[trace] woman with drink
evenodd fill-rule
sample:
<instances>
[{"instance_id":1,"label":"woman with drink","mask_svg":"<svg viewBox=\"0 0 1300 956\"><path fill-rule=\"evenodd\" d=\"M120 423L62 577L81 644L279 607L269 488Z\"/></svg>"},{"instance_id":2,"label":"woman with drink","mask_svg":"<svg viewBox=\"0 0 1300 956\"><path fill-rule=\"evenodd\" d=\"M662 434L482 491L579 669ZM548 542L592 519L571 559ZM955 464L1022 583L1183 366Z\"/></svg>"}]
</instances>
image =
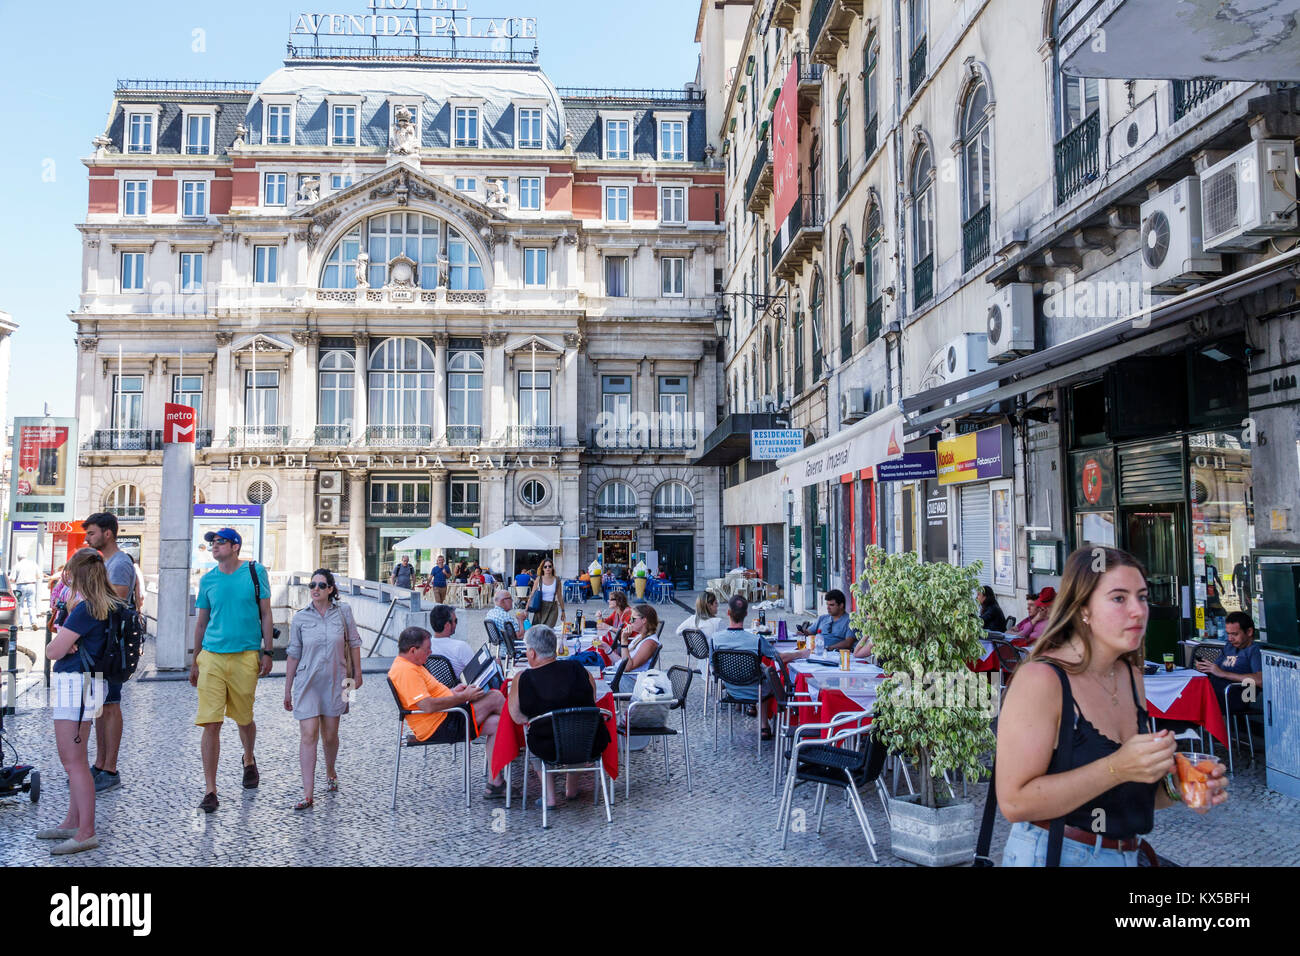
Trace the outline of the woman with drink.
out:
<instances>
[{"instance_id":1,"label":"woman with drink","mask_svg":"<svg viewBox=\"0 0 1300 956\"><path fill-rule=\"evenodd\" d=\"M1064 836L1058 851L1061 866L1136 866L1141 835L1153 830L1155 810L1173 805L1174 799L1163 783L1174 768L1175 739L1169 730L1151 733L1143 684L1143 640L1149 615L1146 574L1137 559L1115 548L1077 550L1067 559L1060 589L1044 631L1007 692L999 721L995 786L1002 814L1014 824L1006 845L1003 866L1044 866L1048 860L1052 821L1063 821ZM1208 800L1198 813L1227 800L1222 765L1205 775ZM1061 720L1070 722L1061 733Z\"/></svg>"},{"instance_id":2,"label":"woman with drink","mask_svg":"<svg viewBox=\"0 0 1300 956\"><path fill-rule=\"evenodd\" d=\"M637 674L648 669L659 648L657 631L659 625L657 613L652 605L639 603L632 611L630 623L623 629L613 649L614 661L626 661L621 687L613 688L616 693L629 692L633 689Z\"/></svg>"}]
</instances>

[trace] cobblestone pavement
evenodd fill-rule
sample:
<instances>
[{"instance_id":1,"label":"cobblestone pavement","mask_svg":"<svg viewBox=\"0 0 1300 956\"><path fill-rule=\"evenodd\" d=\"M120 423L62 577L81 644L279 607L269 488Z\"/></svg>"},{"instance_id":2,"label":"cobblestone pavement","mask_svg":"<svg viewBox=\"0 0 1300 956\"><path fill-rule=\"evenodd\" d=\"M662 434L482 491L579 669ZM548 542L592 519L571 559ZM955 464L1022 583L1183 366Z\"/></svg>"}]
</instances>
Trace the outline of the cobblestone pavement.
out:
<instances>
[{"instance_id":1,"label":"cobblestone pavement","mask_svg":"<svg viewBox=\"0 0 1300 956\"><path fill-rule=\"evenodd\" d=\"M38 828L57 825L66 809L66 780L55 751L51 722L39 688L21 696L18 716L5 719L6 731L22 760L42 770L44 795L35 806L22 797L0 800L0 863L8 865L418 865L422 864L871 865L865 841L842 796L831 797L820 837L811 818L806 832L792 832L784 853L776 830L770 743L757 761L751 721L738 721L735 739L729 742L724 718L716 756L712 744L712 712L705 722L699 685L692 688L689 709L694 792L688 796L680 743L670 743L671 781L666 781L659 746L634 756L631 800L626 802L620 778L611 825L591 802L591 784L584 782L584 797L555 811L549 830L541 830L540 811L481 800L483 749L474 747L474 794L467 812L460 796L461 775L448 747L407 751L403 756L397 811L390 810L395 748L394 708L383 677L387 662L371 659L356 703L342 722L339 794L325 794L323 759L318 765L316 808L297 814L290 808L301 797L295 720L282 707L282 676L263 681L257 699L259 789L241 790L238 737L231 723L223 729L218 812L207 816L196 808L203 793L198 730L193 724L197 693L183 680L139 680L126 687L121 789L101 795L96 806L101 849L57 860L32 836ZM1162 855L1184 865L1300 865L1300 803L1265 790L1261 763L1234 778L1231 802L1204 820L1181 808L1161 812L1151 841ZM904 865L889 853L889 828L875 792L864 792L863 801L877 839L881 865ZM660 607L666 620L663 666L687 663L683 643L672 632L686 611ZM460 612L462 634L475 646L482 642L482 612ZM811 811L812 790L799 788L794 806ZM993 851L998 858L1009 826L999 821ZM982 807L986 786L974 785L969 796Z\"/></svg>"}]
</instances>

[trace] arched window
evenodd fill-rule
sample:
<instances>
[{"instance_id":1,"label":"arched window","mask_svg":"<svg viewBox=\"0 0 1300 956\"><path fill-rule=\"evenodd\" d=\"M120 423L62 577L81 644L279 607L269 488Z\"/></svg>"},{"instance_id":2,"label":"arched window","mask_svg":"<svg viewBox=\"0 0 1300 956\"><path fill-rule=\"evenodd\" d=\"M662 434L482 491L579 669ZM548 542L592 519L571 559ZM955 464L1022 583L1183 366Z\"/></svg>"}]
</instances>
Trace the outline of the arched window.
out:
<instances>
[{"instance_id":1,"label":"arched window","mask_svg":"<svg viewBox=\"0 0 1300 956\"><path fill-rule=\"evenodd\" d=\"M865 132L864 155L868 157L875 151L878 139L878 72L879 46L877 34L873 32L868 39L863 52L863 101Z\"/></svg>"},{"instance_id":2,"label":"arched window","mask_svg":"<svg viewBox=\"0 0 1300 956\"><path fill-rule=\"evenodd\" d=\"M383 341L372 350L369 365L369 424L379 426L431 426L435 384L433 352L426 344L416 338L391 338Z\"/></svg>"},{"instance_id":3,"label":"arched window","mask_svg":"<svg viewBox=\"0 0 1300 956\"><path fill-rule=\"evenodd\" d=\"M456 229L448 228L449 289L455 291L482 291L485 287L483 273L477 254L472 246Z\"/></svg>"},{"instance_id":4,"label":"arched window","mask_svg":"<svg viewBox=\"0 0 1300 956\"><path fill-rule=\"evenodd\" d=\"M785 393L785 373L784 356L785 348L784 344L786 332L784 318L779 321L775 345L775 358L776 400L779 407L784 403Z\"/></svg>"},{"instance_id":5,"label":"arched window","mask_svg":"<svg viewBox=\"0 0 1300 956\"><path fill-rule=\"evenodd\" d=\"M847 361L852 357L854 324L852 306L852 282L855 263L851 242L847 232L841 241L838 259L837 278L840 326L840 361Z\"/></svg>"},{"instance_id":6,"label":"arched window","mask_svg":"<svg viewBox=\"0 0 1300 956\"><path fill-rule=\"evenodd\" d=\"M353 289L357 288L356 265L362 242L362 228L358 226L343 236L336 244L327 257L321 280L321 288L330 289Z\"/></svg>"},{"instance_id":7,"label":"arched window","mask_svg":"<svg viewBox=\"0 0 1300 956\"><path fill-rule=\"evenodd\" d=\"M474 446L479 444L481 435L484 360L482 355L475 351L461 351L453 354L448 364L448 443L453 445Z\"/></svg>"},{"instance_id":8,"label":"arched window","mask_svg":"<svg viewBox=\"0 0 1300 956\"><path fill-rule=\"evenodd\" d=\"M922 146L913 159L911 185L913 239L913 305L918 308L933 297L933 281L934 221L935 217L933 184L934 170L932 158L928 147Z\"/></svg>"},{"instance_id":9,"label":"arched window","mask_svg":"<svg viewBox=\"0 0 1300 956\"><path fill-rule=\"evenodd\" d=\"M751 348L750 369L754 399L755 402L762 402L762 394L759 389L759 357L757 341Z\"/></svg>"},{"instance_id":10,"label":"arched window","mask_svg":"<svg viewBox=\"0 0 1300 956\"><path fill-rule=\"evenodd\" d=\"M607 483L600 488L597 499L597 516L603 518L632 518L636 516L636 494L632 486L625 482L616 480Z\"/></svg>"},{"instance_id":11,"label":"arched window","mask_svg":"<svg viewBox=\"0 0 1300 956\"><path fill-rule=\"evenodd\" d=\"M145 519L145 505L143 496L137 485L126 483L117 485L109 490L103 501L103 510L114 515L121 521L137 521Z\"/></svg>"},{"instance_id":12,"label":"arched window","mask_svg":"<svg viewBox=\"0 0 1300 956\"><path fill-rule=\"evenodd\" d=\"M389 262L401 253L416 263L416 280L422 289L434 289L438 284L438 270L443 223L431 216L400 212L375 215L341 237L327 256L321 275L320 287L326 289L357 289L357 262L360 254L364 249L369 261L366 278L370 287L381 288L387 280ZM482 267L473 246L455 229L448 225L446 232L449 289L457 291L485 289Z\"/></svg>"},{"instance_id":13,"label":"arched window","mask_svg":"<svg viewBox=\"0 0 1300 956\"><path fill-rule=\"evenodd\" d=\"M866 236L864 272L866 288L865 298L867 303L867 343L873 341L880 335L883 312L881 298L883 286L883 275L884 257L878 248L882 235L882 216L879 203L873 200L867 212L865 227Z\"/></svg>"},{"instance_id":14,"label":"arched window","mask_svg":"<svg viewBox=\"0 0 1300 956\"><path fill-rule=\"evenodd\" d=\"M851 141L849 119L849 110L850 102L848 85L840 91L836 107L836 151L838 198L842 199L848 191L851 150Z\"/></svg>"},{"instance_id":15,"label":"arched window","mask_svg":"<svg viewBox=\"0 0 1300 956\"><path fill-rule=\"evenodd\" d=\"M1101 104L1104 88L1102 79L1066 76L1060 69L1059 56L1062 17L1070 12L1073 4L1058 1L1052 14L1054 91L1056 106L1054 120L1056 132L1055 160L1058 204L1062 203L1099 177L1101 160Z\"/></svg>"},{"instance_id":16,"label":"arched window","mask_svg":"<svg viewBox=\"0 0 1300 956\"><path fill-rule=\"evenodd\" d=\"M794 317L793 328L793 396L798 396L804 391L805 375L805 340L804 317L801 310L797 310Z\"/></svg>"},{"instance_id":17,"label":"arched window","mask_svg":"<svg viewBox=\"0 0 1300 956\"><path fill-rule=\"evenodd\" d=\"M355 359L351 353L339 349L323 353L319 365L319 404L317 434L317 444L345 444L352 439L353 399L355 372Z\"/></svg>"},{"instance_id":18,"label":"arched window","mask_svg":"<svg viewBox=\"0 0 1300 956\"><path fill-rule=\"evenodd\" d=\"M819 380L823 372L824 353L823 348L822 325L824 318L824 286L821 274L819 270L814 273L811 298L811 311L812 357L811 384Z\"/></svg>"},{"instance_id":19,"label":"arched window","mask_svg":"<svg viewBox=\"0 0 1300 956\"><path fill-rule=\"evenodd\" d=\"M748 410L748 405L753 399L751 387L750 368L750 362L747 356L743 361L743 365L742 380L744 384L744 391L743 402L746 410Z\"/></svg>"},{"instance_id":20,"label":"arched window","mask_svg":"<svg viewBox=\"0 0 1300 956\"><path fill-rule=\"evenodd\" d=\"M694 500L690 489L681 481L669 481L659 486L654 495L654 516L659 519L688 518L693 516Z\"/></svg>"},{"instance_id":21,"label":"arched window","mask_svg":"<svg viewBox=\"0 0 1300 956\"><path fill-rule=\"evenodd\" d=\"M987 87L981 82L975 85L968 94L962 110L961 149L963 168L963 269L968 270L989 255L991 196L991 131L987 116L988 100Z\"/></svg>"}]
</instances>

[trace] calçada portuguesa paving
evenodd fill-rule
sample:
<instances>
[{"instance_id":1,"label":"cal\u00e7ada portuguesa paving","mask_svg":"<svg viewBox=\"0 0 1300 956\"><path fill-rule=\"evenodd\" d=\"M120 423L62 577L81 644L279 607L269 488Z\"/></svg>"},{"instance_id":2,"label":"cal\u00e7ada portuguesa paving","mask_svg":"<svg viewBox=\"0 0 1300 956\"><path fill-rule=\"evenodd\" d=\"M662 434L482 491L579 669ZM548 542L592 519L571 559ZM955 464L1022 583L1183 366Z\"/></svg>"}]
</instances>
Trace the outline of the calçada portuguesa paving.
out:
<instances>
[{"instance_id":1,"label":"cal\u00e7ada portuguesa paving","mask_svg":"<svg viewBox=\"0 0 1300 956\"><path fill-rule=\"evenodd\" d=\"M324 758L318 758L315 809L295 813L291 806L301 798L297 722L283 708L283 677L261 681L256 700L260 788L247 792L240 787L240 747L233 722L223 727L218 812L208 816L196 808L203 791L194 690L185 680L136 680L124 694L125 731L119 767L124 786L97 799L97 824L101 849L56 859L34 832L58 824L67 808L67 781L57 757L50 713L36 684L19 698L19 714L5 719L5 732L24 763L34 764L42 773L42 797L34 806L23 796L0 800L0 864L45 866L550 865L872 865L865 841L842 796L830 796L822 834L817 836L811 787L797 789L794 806L806 812L808 824L781 852L772 775L772 744L765 744L761 764L755 754L753 720L737 719L735 740L728 740L724 713L717 755L712 744L713 714L702 716L702 682L692 685L689 707L694 792L688 795L679 740L669 743L672 780L666 780L659 745L634 755L631 800L626 801L620 776L610 824L592 803L590 777L584 777L582 799L561 805L543 831L539 809L482 800L482 746L475 746L471 808L464 810L460 770L449 747L419 748L404 752L396 812L390 809L395 747L395 709L381 670L372 659L355 703L341 723L340 793L324 793ZM1262 759L1233 778L1230 803L1203 819L1182 808L1159 812L1151 841L1162 855L1183 866L1300 865L1300 802L1266 790ZM888 822L873 789L861 795L878 843L879 865L905 865L890 854ZM673 631L687 613L674 605L658 606L666 621L662 667L687 663L683 642ZM482 611L460 611L460 635L476 647L483 642ZM992 844L998 860L1009 825L999 819ZM975 784L967 792L981 809L987 785Z\"/></svg>"}]
</instances>

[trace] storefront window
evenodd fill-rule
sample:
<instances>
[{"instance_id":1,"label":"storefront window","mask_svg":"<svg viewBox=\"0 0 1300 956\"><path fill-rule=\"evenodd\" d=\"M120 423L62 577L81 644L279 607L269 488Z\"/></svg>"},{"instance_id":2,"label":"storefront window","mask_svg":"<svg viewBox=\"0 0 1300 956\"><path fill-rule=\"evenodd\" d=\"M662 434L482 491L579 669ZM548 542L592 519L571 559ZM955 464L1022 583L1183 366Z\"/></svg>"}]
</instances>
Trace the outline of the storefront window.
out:
<instances>
[{"instance_id":1,"label":"storefront window","mask_svg":"<svg viewBox=\"0 0 1300 956\"><path fill-rule=\"evenodd\" d=\"M1237 610L1252 611L1249 556L1255 542L1251 450L1240 431L1203 433L1188 437L1188 455L1190 474L1189 492L1192 520L1192 553L1194 582L1195 628L1202 634L1223 635L1225 614Z\"/></svg>"}]
</instances>

